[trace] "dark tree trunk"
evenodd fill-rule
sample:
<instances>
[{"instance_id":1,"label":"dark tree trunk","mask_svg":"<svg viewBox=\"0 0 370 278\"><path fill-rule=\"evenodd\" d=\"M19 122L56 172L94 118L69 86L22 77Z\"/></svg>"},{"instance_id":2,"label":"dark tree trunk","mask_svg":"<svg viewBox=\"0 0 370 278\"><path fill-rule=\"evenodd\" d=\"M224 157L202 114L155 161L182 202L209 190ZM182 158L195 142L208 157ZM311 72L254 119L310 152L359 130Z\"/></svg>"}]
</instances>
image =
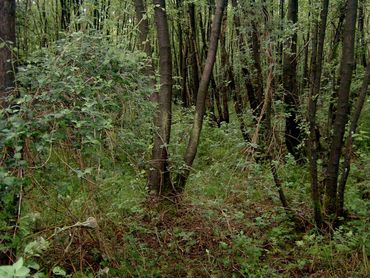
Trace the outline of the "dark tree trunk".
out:
<instances>
[{"instance_id":1,"label":"dark tree trunk","mask_svg":"<svg viewBox=\"0 0 370 278\"><path fill-rule=\"evenodd\" d=\"M99 5L100 5L98 0L96 0L94 1L93 18L94 18L93 22L93 26L95 30L100 30L100 12Z\"/></svg>"},{"instance_id":2,"label":"dark tree trunk","mask_svg":"<svg viewBox=\"0 0 370 278\"><path fill-rule=\"evenodd\" d=\"M197 30L196 24L195 11L195 4L193 3L189 3L188 11L189 15L190 27L190 33L189 48L191 52L189 54L191 59L192 81L191 91L192 99L192 103L194 104L196 103L198 88L199 90L199 59L198 55L197 36L196 30Z\"/></svg>"},{"instance_id":3,"label":"dark tree trunk","mask_svg":"<svg viewBox=\"0 0 370 278\"><path fill-rule=\"evenodd\" d=\"M320 26L316 23L313 36L312 45L311 70L311 83L308 108L309 128L310 132L308 141L309 159L311 182L311 189L314 211L314 217L317 227L322 228L323 221L322 220L321 204L320 199L320 191L318 181L318 167L317 167L319 139L317 136L318 129L316 125L317 100L320 93L322 69L322 64L324 45L326 30L329 0L324 0L322 3L322 8L320 18Z\"/></svg>"},{"instance_id":4,"label":"dark tree trunk","mask_svg":"<svg viewBox=\"0 0 370 278\"><path fill-rule=\"evenodd\" d=\"M284 30L284 26L285 8L285 0L280 0L279 6L280 24L280 30L282 34ZM284 47L282 42L279 42L278 47L278 61L279 65L282 65L283 63L283 47Z\"/></svg>"},{"instance_id":5,"label":"dark tree trunk","mask_svg":"<svg viewBox=\"0 0 370 278\"><path fill-rule=\"evenodd\" d=\"M208 88L212 73L213 68L216 58L219 37L220 35L222 19L227 0L218 0L216 6L216 10L212 25L210 41L207 57L204 68L198 91L194 121L189 141L184 158L184 161L186 165L186 169L178 176L177 180L176 189L180 191L184 189L192 165L196 155L202 128L205 111L205 104Z\"/></svg>"},{"instance_id":6,"label":"dark tree trunk","mask_svg":"<svg viewBox=\"0 0 370 278\"><path fill-rule=\"evenodd\" d=\"M158 111L159 119L157 129L154 136L154 142L152 154L152 167L149 172L148 183L149 190L159 195L171 195L174 193L170 177L170 173L168 169L168 151L167 147L170 141L171 119L172 89L172 66L171 49L169 32L166 9L166 4L165 0L154 0L153 2L155 6L155 20L157 31L159 49L160 79L160 89L158 99Z\"/></svg>"},{"instance_id":7,"label":"dark tree trunk","mask_svg":"<svg viewBox=\"0 0 370 278\"><path fill-rule=\"evenodd\" d=\"M358 121L360 117L363 106L365 102L369 84L370 78L370 42L368 45L368 61L366 62L367 66L366 68L362 86L359 95L357 102L354 108L354 112L352 116L351 123L347 140L345 151L345 155L344 160L342 166L342 173L341 178L339 183L338 194L338 201L337 216L343 216L344 208L344 198L345 188L350 169L353 139L353 136L356 132Z\"/></svg>"},{"instance_id":8,"label":"dark tree trunk","mask_svg":"<svg viewBox=\"0 0 370 278\"><path fill-rule=\"evenodd\" d=\"M10 104L7 98L13 89L14 87L14 70L12 62L13 54L13 49L16 45L16 0L0 0L0 109L6 109ZM1 184L0 187L0 196L6 196L4 192L12 197L11 204L7 203L11 200L5 201L0 197L0 210L2 214L2 221L6 226L13 227L12 233L15 235L18 227L15 223L17 218L19 199L16 194L20 192L18 186L6 187ZM1 236L3 248L0 252L0 265L8 264L12 262L16 251L9 239L11 239L11 232L9 232L9 236ZM3 155L5 154L10 155L14 153L14 150L10 148L6 150L2 150Z\"/></svg>"},{"instance_id":9,"label":"dark tree trunk","mask_svg":"<svg viewBox=\"0 0 370 278\"><path fill-rule=\"evenodd\" d=\"M0 63L0 107L6 108L7 104L6 99L9 93L14 87L14 74L12 60L12 48L15 47L16 37L16 31L15 27L16 17L16 0L0 0Z\"/></svg>"},{"instance_id":10,"label":"dark tree trunk","mask_svg":"<svg viewBox=\"0 0 370 278\"><path fill-rule=\"evenodd\" d=\"M74 14L77 18L79 18L81 14L81 5L83 4L83 0L73 0L73 4ZM79 31L81 29L81 25L77 19L76 26L75 24L76 31Z\"/></svg>"},{"instance_id":11,"label":"dark tree trunk","mask_svg":"<svg viewBox=\"0 0 370 278\"><path fill-rule=\"evenodd\" d=\"M146 13L146 9L143 0L134 0L137 22L138 22L139 36L139 48L147 54L148 58L150 58L152 54L152 50L148 36L149 34L149 25Z\"/></svg>"},{"instance_id":12,"label":"dark tree trunk","mask_svg":"<svg viewBox=\"0 0 370 278\"><path fill-rule=\"evenodd\" d=\"M340 8L340 14L336 28L335 28L329 54L329 63L331 63L331 72L332 86L332 90L329 102L329 108L327 120L326 132L326 136L327 144L330 145L330 134L335 118L335 113L336 109L335 104L338 94L338 89L340 81L340 75L337 79L336 61L338 53L338 48L343 37L343 25L346 13L346 5L342 5L344 6Z\"/></svg>"},{"instance_id":13,"label":"dark tree trunk","mask_svg":"<svg viewBox=\"0 0 370 278\"><path fill-rule=\"evenodd\" d=\"M248 100L254 116L257 119L259 115L258 108L260 104L255 92L254 86L251 79L251 75L247 67L247 63L243 61L242 64L242 72L244 77L245 85L248 97ZM237 10L238 4L237 0L233 0L232 3L234 10L234 22L239 49L241 53L244 53L246 45L241 32L240 33L241 23L240 18ZM234 100L241 103L235 103L233 106L242 108L243 106L242 98L239 92L235 92L235 96ZM240 115L244 111L240 110ZM246 126L244 124L240 123L242 126Z\"/></svg>"},{"instance_id":14,"label":"dark tree trunk","mask_svg":"<svg viewBox=\"0 0 370 278\"><path fill-rule=\"evenodd\" d=\"M283 67L283 77L284 99L287 114L286 118L285 135L285 142L288 150L294 157L297 161L301 159L300 151L298 149L301 139L300 122L298 119L298 115L299 99L297 81L297 33L293 33L288 44L289 49L284 56ZM292 25L298 23L298 0L289 0L288 9L288 19Z\"/></svg>"},{"instance_id":15,"label":"dark tree trunk","mask_svg":"<svg viewBox=\"0 0 370 278\"><path fill-rule=\"evenodd\" d=\"M181 78L180 82L181 86L181 93L180 91L183 106L186 107L188 106L188 102L186 96L187 96L186 89L187 72L186 67L186 56L187 52L186 48L186 44L184 44L184 34L182 26L181 21L183 14L183 5L182 0L176 0L177 15L178 19L177 26L177 31L178 51L179 55L178 59L179 63L177 71L178 71L178 74Z\"/></svg>"},{"instance_id":16,"label":"dark tree trunk","mask_svg":"<svg viewBox=\"0 0 370 278\"><path fill-rule=\"evenodd\" d=\"M221 55L221 63L223 67L222 74L223 79L221 82L221 87L220 91L222 104L222 121L229 123L228 97L230 88L229 85L230 80L229 79L230 69L229 71L230 65L229 60L229 56L227 52L226 45L226 38L227 20L227 16L224 16L223 19L222 28L220 37Z\"/></svg>"},{"instance_id":17,"label":"dark tree trunk","mask_svg":"<svg viewBox=\"0 0 370 278\"><path fill-rule=\"evenodd\" d=\"M256 22L252 21L251 43L250 46L252 54L253 61L256 73L254 77L255 82L256 80L256 85L254 86L256 99L258 104L256 114L259 115L261 111L261 107L263 100L264 91L263 82L263 78L261 61L260 54L260 44L258 30Z\"/></svg>"},{"instance_id":18,"label":"dark tree trunk","mask_svg":"<svg viewBox=\"0 0 370 278\"><path fill-rule=\"evenodd\" d=\"M367 64L366 55L366 45L365 30L364 26L365 20L364 6L365 6L364 0L361 0L359 4L359 13L358 22L359 40L359 44L360 48L359 55L359 60L362 65L366 68Z\"/></svg>"},{"instance_id":19,"label":"dark tree trunk","mask_svg":"<svg viewBox=\"0 0 370 278\"><path fill-rule=\"evenodd\" d=\"M333 127L333 134L331 140L330 151L327 166L327 173L325 179L325 206L328 215L334 215L337 210L337 187L339 167L339 162L342 150L345 127L348 121L350 88L352 79L352 75L354 63L354 52L355 30L358 0L348 0L345 20L343 46L340 69L340 76L341 78L338 93L337 109L335 115L335 119Z\"/></svg>"},{"instance_id":20,"label":"dark tree trunk","mask_svg":"<svg viewBox=\"0 0 370 278\"><path fill-rule=\"evenodd\" d=\"M60 0L61 8L61 30L66 30L68 27L70 23L70 17L71 19L70 12L70 0Z\"/></svg>"},{"instance_id":21,"label":"dark tree trunk","mask_svg":"<svg viewBox=\"0 0 370 278\"><path fill-rule=\"evenodd\" d=\"M309 50L310 34L311 28L309 25L308 30L306 37L303 38L304 44L304 53L303 72L301 86L301 90L304 90L307 86L309 79L310 74L309 73L309 68L308 64L309 58Z\"/></svg>"}]
</instances>

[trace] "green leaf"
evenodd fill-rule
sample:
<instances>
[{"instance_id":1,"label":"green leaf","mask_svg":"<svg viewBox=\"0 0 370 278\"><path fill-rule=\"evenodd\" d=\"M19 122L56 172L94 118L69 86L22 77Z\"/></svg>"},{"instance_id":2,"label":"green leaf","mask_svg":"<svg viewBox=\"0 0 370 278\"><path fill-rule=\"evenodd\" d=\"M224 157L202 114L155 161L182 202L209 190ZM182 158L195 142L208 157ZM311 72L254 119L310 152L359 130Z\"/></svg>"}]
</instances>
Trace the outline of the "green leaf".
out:
<instances>
[{"instance_id":1,"label":"green leaf","mask_svg":"<svg viewBox=\"0 0 370 278\"><path fill-rule=\"evenodd\" d=\"M28 263L27 266L29 268L31 268L35 270L39 270L40 269L40 265L37 263L33 261L33 262Z\"/></svg>"},{"instance_id":2,"label":"green leaf","mask_svg":"<svg viewBox=\"0 0 370 278\"><path fill-rule=\"evenodd\" d=\"M17 152L19 153L15 153L14 158L18 160L22 159L21 158L21 153Z\"/></svg>"},{"instance_id":3,"label":"green leaf","mask_svg":"<svg viewBox=\"0 0 370 278\"><path fill-rule=\"evenodd\" d=\"M10 186L14 184L15 178L10 176L11 177L5 177L3 181L5 185Z\"/></svg>"},{"instance_id":4,"label":"green leaf","mask_svg":"<svg viewBox=\"0 0 370 278\"><path fill-rule=\"evenodd\" d=\"M41 236L40 238L27 244L24 251L27 254L31 256L38 256L49 247L49 242L43 238Z\"/></svg>"},{"instance_id":5,"label":"green leaf","mask_svg":"<svg viewBox=\"0 0 370 278\"><path fill-rule=\"evenodd\" d=\"M9 277L12 278L14 274L14 268L13 266L5 265L4 266L0 266L0 277L7 278Z\"/></svg>"},{"instance_id":6,"label":"green leaf","mask_svg":"<svg viewBox=\"0 0 370 278\"><path fill-rule=\"evenodd\" d=\"M15 271L17 271L21 269L23 265L24 262L22 256L17 262L13 264L13 267Z\"/></svg>"},{"instance_id":7,"label":"green leaf","mask_svg":"<svg viewBox=\"0 0 370 278\"><path fill-rule=\"evenodd\" d=\"M54 275L55 274L56 275L65 277L66 275L66 271L60 267L59 266L55 266L57 267L54 267L52 271Z\"/></svg>"},{"instance_id":8,"label":"green leaf","mask_svg":"<svg viewBox=\"0 0 370 278\"><path fill-rule=\"evenodd\" d=\"M28 273L29 275L30 269L24 266L23 266L18 270L16 271L15 276L16 277L27 277Z\"/></svg>"}]
</instances>

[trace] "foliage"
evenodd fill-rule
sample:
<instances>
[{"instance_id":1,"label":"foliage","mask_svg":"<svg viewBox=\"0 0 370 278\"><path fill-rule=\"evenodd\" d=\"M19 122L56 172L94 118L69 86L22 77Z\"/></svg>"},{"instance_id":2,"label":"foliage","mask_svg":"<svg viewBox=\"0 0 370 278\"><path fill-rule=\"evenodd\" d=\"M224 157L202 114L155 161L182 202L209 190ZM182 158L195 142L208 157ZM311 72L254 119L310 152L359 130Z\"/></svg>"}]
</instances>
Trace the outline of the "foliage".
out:
<instances>
[{"instance_id":1,"label":"foliage","mask_svg":"<svg viewBox=\"0 0 370 278\"><path fill-rule=\"evenodd\" d=\"M18 26L16 88L8 100L13 105L0 113L0 252L13 261L0 267L0 277L308 277L369 277L370 237L369 239L370 174L368 170L370 163L370 101L366 102L353 145L351 172L346 189L345 202L346 214L333 227L328 223L326 235L318 231L312 219L310 176L305 159L300 165L286 150L283 143L286 113L282 78L284 54L292 54L288 44L293 34L298 32L297 81L300 93L298 117L302 122L300 128L309 133L306 119L309 85L308 77L313 26L320 14L321 1L299 1L299 23L293 24L280 16L279 1L237 1L241 7L228 8L225 26L225 45L235 84L224 73L225 61L218 56L206 105L208 109L195 162L186 188L178 203L165 202L158 204L156 199L148 198L146 180L154 130L152 123L155 105L152 100L153 82L146 74L158 66L156 42L153 35L153 5L148 4L149 42L153 48L153 57L138 51L138 23L134 19L134 1L61 1L41 0L37 1L18 1L17 16ZM195 107L183 107L180 99L184 91L191 98L194 67L190 64L193 56L201 69L207 52L207 40L214 7L204 0L190 1L167 1L167 12L170 24L172 54L174 59L174 98L169 164L172 179L185 168L183 161ZM317 117L318 130L321 134L320 156L324 156L329 143L328 113L338 81L340 44L335 46L335 33L341 35L340 20L345 1L331 1L322 78ZM274 92L270 113L274 142L264 142L262 126L258 144L244 141L241 135L239 117L244 121L249 135L256 133L258 119L249 108L246 84L248 70L254 87L261 80L265 89L269 66L273 66ZM270 164L263 154L255 160L247 155L246 148L267 146L275 156L271 162L275 167L292 210L301 225L299 229L287 220L286 212L281 206ZM239 92L244 111L240 116L230 109L230 122L215 122L213 117L220 116L216 101L222 103L222 85L230 85L226 100L230 100ZM364 39L358 33L356 55L357 65L353 76L352 99L356 99L364 74L360 61ZM256 28L262 69L261 76L256 72L250 35ZM188 14L191 3L197 7L195 37L197 50L192 49ZM62 2L69 5L70 16L68 26L61 26ZM234 14L241 19L240 34L244 40L236 36ZM318 159L319 170L325 170L325 161ZM302 140L300 148L305 157L306 140ZM271 47L272 65L265 57ZM367 14L370 5L360 0ZM318 175L321 188L325 171Z\"/></svg>"},{"instance_id":2,"label":"foliage","mask_svg":"<svg viewBox=\"0 0 370 278\"><path fill-rule=\"evenodd\" d=\"M140 171L145 168L144 162L150 138L151 118L153 106L147 99L151 92L150 81L146 78L141 76L145 70L146 64L145 56L139 52L135 53L129 52L119 45L112 46L106 37L96 34L73 33L70 37L57 42L55 46L35 52L24 65L20 66L17 77L18 88L13 97L13 107L7 111L7 119L2 111L0 146L7 153L0 169L1 187L1 205L4 209L0 214L2 232L10 229L7 219L13 215L18 202L13 197L33 183L46 185L46 190L55 190L62 198L67 197L80 186L80 182L105 176L104 169L125 164L130 166L131 171ZM147 128L138 129L134 126L142 126ZM1 233L6 238L8 233Z\"/></svg>"},{"instance_id":3,"label":"foliage","mask_svg":"<svg viewBox=\"0 0 370 278\"><path fill-rule=\"evenodd\" d=\"M27 277L30 271L30 269L24 266L23 263L24 262L22 258L20 258L17 262L10 266L0 266L0 273L1 277L8 278L23 277Z\"/></svg>"}]
</instances>

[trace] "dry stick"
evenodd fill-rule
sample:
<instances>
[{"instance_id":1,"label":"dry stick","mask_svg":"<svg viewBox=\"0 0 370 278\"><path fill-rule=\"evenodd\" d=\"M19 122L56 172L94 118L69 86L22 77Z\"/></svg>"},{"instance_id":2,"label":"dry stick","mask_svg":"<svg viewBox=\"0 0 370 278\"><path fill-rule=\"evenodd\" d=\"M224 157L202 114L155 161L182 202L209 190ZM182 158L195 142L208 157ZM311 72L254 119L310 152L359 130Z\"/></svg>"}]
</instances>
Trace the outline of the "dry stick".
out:
<instances>
[{"instance_id":1,"label":"dry stick","mask_svg":"<svg viewBox=\"0 0 370 278\"><path fill-rule=\"evenodd\" d=\"M344 193L347 180L350 171L351 157L352 148L353 140L353 136L356 132L357 126L366 97L370 78L370 43L368 43L368 61L362 85L359 96L357 100L354 113L351 120L351 124L348 137L346 144L344 162L343 160L342 166L343 172L339 184L338 193L337 216L343 216L344 212Z\"/></svg>"}]
</instances>

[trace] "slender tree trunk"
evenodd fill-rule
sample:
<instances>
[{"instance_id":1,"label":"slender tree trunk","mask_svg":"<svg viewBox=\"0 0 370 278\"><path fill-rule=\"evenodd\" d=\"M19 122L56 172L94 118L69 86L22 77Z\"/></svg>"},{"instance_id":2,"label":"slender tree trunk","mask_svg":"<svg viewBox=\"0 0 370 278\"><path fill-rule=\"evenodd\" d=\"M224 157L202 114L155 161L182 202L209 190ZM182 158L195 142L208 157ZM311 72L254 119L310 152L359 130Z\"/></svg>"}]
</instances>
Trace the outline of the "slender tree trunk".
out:
<instances>
[{"instance_id":1,"label":"slender tree trunk","mask_svg":"<svg viewBox=\"0 0 370 278\"><path fill-rule=\"evenodd\" d=\"M257 111L259 104L259 102L256 96L254 86L251 79L251 75L248 69L245 60L242 63L242 72L244 77L246 90L247 90L248 100L251 108L256 119L258 116ZM237 10L238 4L237 0L232 0L232 4L234 9L234 22L236 33L238 40L239 51L244 55L244 50L246 45L241 32L240 33L241 23L240 18ZM235 107L240 107L242 110L243 104L242 99L239 92L235 92L235 96L234 100L240 103L235 103ZM239 109L240 115L244 111ZM240 123L242 126L246 126L244 124Z\"/></svg>"},{"instance_id":2,"label":"slender tree trunk","mask_svg":"<svg viewBox=\"0 0 370 278\"><path fill-rule=\"evenodd\" d=\"M310 172L311 180L311 189L314 211L314 217L317 227L321 228L323 223L322 218L320 195L320 191L318 181L318 171L317 167L318 153L318 148L319 142L317 134L316 118L317 106L317 100L320 93L322 69L322 63L326 30L329 0L323 0L320 18L320 28L317 23L315 24L312 45L311 70L311 84L308 107L309 129L310 131L308 143Z\"/></svg>"},{"instance_id":3,"label":"slender tree trunk","mask_svg":"<svg viewBox=\"0 0 370 278\"><path fill-rule=\"evenodd\" d=\"M16 46L16 0L0 0L0 109L4 109L11 105L10 104L7 99L9 95L14 88L14 73L12 61L13 50ZM3 214L2 222L7 226L13 226L13 233L16 234L17 226L14 222L17 222L18 206L19 199L17 193L20 193L18 186L13 186L8 188L1 185L0 188L0 195L5 197L4 192L11 194L12 200L8 200L7 202L0 198L0 210ZM0 264L9 264L14 259L15 249L8 238L2 236L2 245L6 247L0 251ZM10 156L10 155L14 154L14 150L11 148L5 150L6 154ZM4 150L2 150L2 151L4 155Z\"/></svg>"},{"instance_id":4,"label":"slender tree trunk","mask_svg":"<svg viewBox=\"0 0 370 278\"><path fill-rule=\"evenodd\" d=\"M364 0L360 0L359 7L358 27L359 35L359 44L360 48L359 55L359 60L362 65L366 68L367 64L366 55L366 47L365 30L364 26L365 20L365 14L364 10L365 2Z\"/></svg>"},{"instance_id":5,"label":"slender tree trunk","mask_svg":"<svg viewBox=\"0 0 370 278\"><path fill-rule=\"evenodd\" d=\"M226 39L227 21L227 17L226 14L223 18L222 27L220 38L221 52L221 63L223 67L222 71L223 75L223 79L221 82L221 86L220 90L222 105L222 121L229 123L229 112L228 105L229 82L230 82L229 77L230 70L228 69L230 68L229 63L229 56L227 52L226 45Z\"/></svg>"},{"instance_id":6,"label":"slender tree trunk","mask_svg":"<svg viewBox=\"0 0 370 278\"><path fill-rule=\"evenodd\" d=\"M9 93L14 87L14 74L12 60L12 48L15 47L16 37L16 24L15 26L16 18L16 4L15 0L0 0L0 107L6 108L7 104L6 99Z\"/></svg>"},{"instance_id":7,"label":"slender tree trunk","mask_svg":"<svg viewBox=\"0 0 370 278\"><path fill-rule=\"evenodd\" d=\"M354 52L355 30L358 0L348 0L347 7L347 11L345 20L343 45L340 74L341 78L338 94L337 109L335 115L335 119L333 127L333 132L328 160L327 172L325 180L325 206L328 215L334 215L337 210L337 187L339 167L339 162L342 150L345 127L348 121L350 88L352 79L352 75L354 63Z\"/></svg>"},{"instance_id":8,"label":"slender tree trunk","mask_svg":"<svg viewBox=\"0 0 370 278\"><path fill-rule=\"evenodd\" d=\"M261 107L263 100L264 91L263 82L263 77L261 61L260 54L260 44L258 32L257 23L254 21L252 21L251 42L250 47L251 49L254 66L256 73L254 77L256 82L256 85L254 86L255 90L255 94L257 102L258 102L256 114L259 115L261 111Z\"/></svg>"},{"instance_id":9,"label":"slender tree trunk","mask_svg":"<svg viewBox=\"0 0 370 278\"><path fill-rule=\"evenodd\" d=\"M160 87L158 101L159 119L157 129L154 136L154 142L152 154L152 167L149 172L148 183L149 190L158 194L159 195L173 195L173 189L168 168L168 151L167 147L170 141L171 119L172 89L172 66L171 49L169 32L166 9L166 0L154 0L153 2L155 6L155 20L157 31L159 49L160 77Z\"/></svg>"},{"instance_id":10,"label":"slender tree trunk","mask_svg":"<svg viewBox=\"0 0 370 278\"><path fill-rule=\"evenodd\" d=\"M71 0L60 0L61 6L61 30L66 30L68 27L70 23L70 8L69 1Z\"/></svg>"},{"instance_id":11,"label":"slender tree trunk","mask_svg":"<svg viewBox=\"0 0 370 278\"><path fill-rule=\"evenodd\" d=\"M197 39L197 32L195 13L195 4L193 3L189 3L188 10L190 25L190 33L189 48L191 52L190 55L191 60L192 80L192 86L190 86L192 89L192 94L191 92L192 98L192 103L194 104L196 103L198 88L199 90L199 63Z\"/></svg>"},{"instance_id":12,"label":"slender tree trunk","mask_svg":"<svg viewBox=\"0 0 370 278\"><path fill-rule=\"evenodd\" d=\"M309 25L306 37L303 38L304 44L304 53L303 72L301 86L301 90L304 90L307 86L309 79L310 74L309 73L309 68L308 64L309 56L309 45L311 28Z\"/></svg>"},{"instance_id":13,"label":"slender tree trunk","mask_svg":"<svg viewBox=\"0 0 370 278\"><path fill-rule=\"evenodd\" d=\"M346 13L346 4L340 10L340 14L336 28L335 28L329 54L329 62L331 65L331 69L332 89L330 98L326 129L326 134L327 144L330 145L330 135L333 125L335 118L335 113L336 109L335 104L338 94L338 89L341 77L339 75L337 78L336 61L338 53L338 48L343 37L343 25Z\"/></svg>"},{"instance_id":14,"label":"slender tree trunk","mask_svg":"<svg viewBox=\"0 0 370 278\"><path fill-rule=\"evenodd\" d=\"M95 0L94 2L93 17L94 18L93 22L93 26L95 30L100 30L100 10L99 8L100 4L99 0Z\"/></svg>"},{"instance_id":15,"label":"slender tree trunk","mask_svg":"<svg viewBox=\"0 0 370 278\"><path fill-rule=\"evenodd\" d=\"M285 142L288 150L294 157L298 161L301 157L300 152L298 149L301 139L300 123L298 119L298 115L299 99L297 81L297 34L295 31L290 38L288 53L284 54L283 69L283 77L284 99L287 114L286 118L285 135ZM288 7L288 19L292 25L298 23L298 0L289 0Z\"/></svg>"},{"instance_id":16,"label":"slender tree trunk","mask_svg":"<svg viewBox=\"0 0 370 278\"><path fill-rule=\"evenodd\" d=\"M283 34L284 29L284 25L285 9L285 0L280 0L279 6L280 24L280 30ZM283 43L280 42L278 45L278 59L279 65L282 65L283 61Z\"/></svg>"},{"instance_id":17,"label":"slender tree trunk","mask_svg":"<svg viewBox=\"0 0 370 278\"><path fill-rule=\"evenodd\" d=\"M184 189L192 165L196 155L202 128L205 111L205 103L209 84L212 72L216 57L220 33L223 14L228 0L218 0L216 6L216 10L212 25L210 41L207 57L204 68L198 91L194 121L189 141L184 158L185 163L187 168L179 175L177 180L176 189L180 191Z\"/></svg>"},{"instance_id":18,"label":"slender tree trunk","mask_svg":"<svg viewBox=\"0 0 370 278\"><path fill-rule=\"evenodd\" d=\"M183 96L187 97L186 90L187 71L186 68L186 44L184 44L184 34L181 22L182 22L183 12L183 5L182 0L176 0L177 15L178 19L177 26L177 33L178 51L179 55L178 59L179 63L178 68L178 74L181 78L180 82L181 86L181 93L180 91L182 103L184 107L187 107L187 99Z\"/></svg>"},{"instance_id":19,"label":"slender tree trunk","mask_svg":"<svg viewBox=\"0 0 370 278\"><path fill-rule=\"evenodd\" d=\"M83 3L83 1L81 0L73 0L73 6L75 18L76 16L79 20L81 13L81 6ZM82 30L81 29L81 25L77 19L77 21L75 25L76 31Z\"/></svg>"},{"instance_id":20,"label":"slender tree trunk","mask_svg":"<svg viewBox=\"0 0 370 278\"><path fill-rule=\"evenodd\" d=\"M338 194L338 201L337 216L343 216L344 210L344 196L347 179L349 175L350 169L352 148L353 140L353 136L356 132L357 127L358 123L364 103L366 99L370 78L370 42L368 45L368 59L366 63L367 65L363 82L355 108L354 112L352 116L351 123L347 140L344 159L342 166L342 175L339 183Z\"/></svg>"},{"instance_id":21,"label":"slender tree trunk","mask_svg":"<svg viewBox=\"0 0 370 278\"><path fill-rule=\"evenodd\" d=\"M146 13L146 9L143 0L134 0L135 9L137 21L138 21L139 37L139 48L147 54L148 58L150 58L152 54L152 50L149 39L149 25Z\"/></svg>"}]
</instances>

